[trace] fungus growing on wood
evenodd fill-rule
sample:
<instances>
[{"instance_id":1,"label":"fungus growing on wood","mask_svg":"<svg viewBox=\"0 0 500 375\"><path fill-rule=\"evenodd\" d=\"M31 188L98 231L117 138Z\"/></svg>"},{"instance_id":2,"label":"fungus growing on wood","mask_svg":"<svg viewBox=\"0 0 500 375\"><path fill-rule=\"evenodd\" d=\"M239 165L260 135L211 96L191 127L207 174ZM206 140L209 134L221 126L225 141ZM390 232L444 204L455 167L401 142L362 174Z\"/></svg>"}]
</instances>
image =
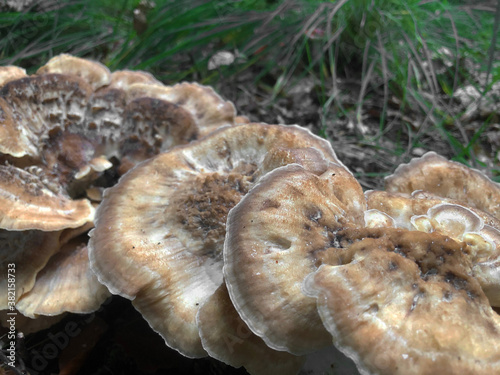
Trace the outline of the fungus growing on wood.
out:
<instances>
[{"instance_id":1,"label":"fungus growing on wood","mask_svg":"<svg viewBox=\"0 0 500 375\"><path fill-rule=\"evenodd\" d=\"M266 176L241 201L229 214L224 252L224 275L227 287L236 310L251 330L265 341L267 345L276 350L285 350L297 355L303 355L331 344L331 337L325 330L317 313L315 300L304 295L301 290L302 282L306 276L325 262L341 262L344 256L338 232L346 228L364 227L365 199L360 185L344 167L332 163L325 169L314 173L294 164L277 169Z\"/></svg>"},{"instance_id":2,"label":"fungus growing on wood","mask_svg":"<svg viewBox=\"0 0 500 375\"><path fill-rule=\"evenodd\" d=\"M329 143L296 126L283 126L260 124L249 124L220 129L203 139L152 158L127 173L116 186L106 191L96 217L96 229L91 233L90 250L91 264L100 281L114 293L129 298L153 328L161 334L169 346L190 357L198 357L207 355L201 343L195 318L199 308L222 283L222 256L227 214L254 185L269 171L286 164L303 162L316 170L325 170L328 160L337 160Z\"/></svg>"},{"instance_id":3,"label":"fungus growing on wood","mask_svg":"<svg viewBox=\"0 0 500 375\"><path fill-rule=\"evenodd\" d=\"M338 265L322 265L319 270L307 277L304 283L304 290L310 295L317 298L318 309L324 324L333 337L333 341L338 348L355 361L361 373L374 374L431 374L444 373L491 374L500 372L500 319L492 309L478 282L473 276L472 265L464 245L437 233L424 233L399 229L379 228L342 234L350 238L348 250L351 256Z\"/></svg>"},{"instance_id":4,"label":"fungus growing on wood","mask_svg":"<svg viewBox=\"0 0 500 375\"><path fill-rule=\"evenodd\" d=\"M64 192L62 188L45 176L40 168L33 167L28 171L9 165L0 166L0 228L11 230L25 230L34 229L46 231L54 231L69 228L77 228L93 220L95 210L87 199L73 200Z\"/></svg>"},{"instance_id":5,"label":"fungus growing on wood","mask_svg":"<svg viewBox=\"0 0 500 375\"><path fill-rule=\"evenodd\" d=\"M55 316L64 312L85 313L96 311L105 299L110 296L106 287L99 283L96 277L90 269L87 246L87 236L83 235L72 239L67 243L54 255L50 259L43 269L37 274L36 281L32 289L22 295L15 308L25 316L33 318L39 315Z\"/></svg>"},{"instance_id":6,"label":"fungus growing on wood","mask_svg":"<svg viewBox=\"0 0 500 375\"><path fill-rule=\"evenodd\" d=\"M429 152L420 158L413 159L409 164L403 164L398 167L393 175L386 178L386 191L391 192L400 192L410 194L417 190L422 190L441 197L454 199L489 213L500 220L500 185L492 181L482 172L448 160L434 152Z\"/></svg>"},{"instance_id":7,"label":"fungus growing on wood","mask_svg":"<svg viewBox=\"0 0 500 375\"><path fill-rule=\"evenodd\" d=\"M181 144L187 143L199 136L198 124L182 103L175 104L159 98L142 95L131 97L127 91L136 84L163 87L149 73L124 71L112 73L102 64L67 55L60 55L52 59L32 76L26 76L23 69L12 67L0 68L0 160L7 165L0 166L0 228L19 232L6 232L6 241L19 235L45 244L32 268L26 267L27 277L20 276L18 309L31 316L39 314L57 314L63 311L87 312L94 309L107 295L91 275L87 260L86 239L77 244L58 238L64 228L87 229L92 223L95 208L85 196L99 202L102 188L113 185L119 176L143 160ZM227 125L234 125L234 108L228 101L223 108L203 108L203 103L213 103L214 92L200 86L195 102L197 111L208 111L214 116L222 109ZM22 258L30 259L31 249L26 249L19 240L14 240L20 245L1 262L14 259L17 264L23 264ZM225 107L233 108L233 119L228 115ZM183 100L192 103L184 89ZM10 250L10 244L2 249L1 254ZM77 297L78 302L70 301L70 297ZM71 296L62 290L74 291ZM85 289L87 294L75 293ZM206 102L203 94L211 97Z\"/></svg>"},{"instance_id":8,"label":"fungus growing on wood","mask_svg":"<svg viewBox=\"0 0 500 375\"><path fill-rule=\"evenodd\" d=\"M230 299L225 284L223 283L205 302L198 311L197 318L197 323L203 347L211 357L237 368L243 366L251 374L268 375L286 375L297 374L305 362L305 357L298 357L286 352L273 350L267 346L263 340L251 332L245 323L241 320Z\"/></svg>"},{"instance_id":9,"label":"fungus growing on wood","mask_svg":"<svg viewBox=\"0 0 500 375\"><path fill-rule=\"evenodd\" d=\"M0 90L0 153L16 166L24 156L23 166L35 164L53 174L66 187L80 194L88 181L97 179L102 172L115 166L123 173L137 163L177 145L187 143L199 137L201 127L204 134L220 126L235 125L235 110L231 103L223 100L210 88L194 84L183 83L172 87L164 86L146 72L119 71L112 74L101 64L67 55L61 55L52 59L33 76L8 82Z\"/></svg>"},{"instance_id":10,"label":"fungus growing on wood","mask_svg":"<svg viewBox=\"0 0 500 375\"><path fill-rule=\"evenodd\" d=\"M6 271L0 275L0 290L5 291L5 298L1 298L0 303L0 311L14 306L7 303L11 302L16 303L23 294L33 288L37 274L46 264L52 255L56 253L60 247L60 241L61 231L57 232L45 232L33 230L27 231L9 231L0 229L0 263ZM16 269L15 274L15 283L9 283L8 280L7 264L15 264ZM15 284L15 293L10 295L14 300L7 298L7 290L12 291L8 289L8 284Z\"/></svg>"},{"instance_id":11,"label":"fungus growing on wood","mask_svg":"<svg viewBox=\"0 0 500 375\"><path fill-rule=\"evenodd\" d=\"M221 127L234 125L236 113L235 107L231 102L223 100L211 87L203 86L196 83L188 83L184 82L173 86L164 86L138 83L130 86L128 90L128 95L132 98L144 97L145 96L165 100L181 106L190 112L200 130L200 135L205 135Z\"/></svg>"},{"instance_id":12,"label":"fungus growing on wood","mask_svg":"<svg viewBox=\"0 0 500 375\"><path fill-rule=\"evenodd\" d=\"M370 191L365 193L370 210L365 213L365 218L368 226L394 227L425 232L437 232L466 244L467 253L472 262L475 275L493 307L500 305L500 268L497 264L500 260L500 221L493 216L477 208L469 207L461 201L438 197L428 193L417 191L411 196L403 193L389 193L381 191ZM387 215L390 225L384 225L381 219L377 221L375 215Z\"/></svg>"},{"instance_id":13,"label":"fungus growing on wood","mask_svg":"<svg viewBox=\"0 0 500 375\"><path fill-rule=\"evenodd\" d=\"M45 65L38 69L37 75L42 75L55 73L60 74L79 77L89 84L94 91L102 87L110 84L111 80L111 73L107 67L100 63L66 54L61 54L50 59Z\"/></svg>"}]
</instances>

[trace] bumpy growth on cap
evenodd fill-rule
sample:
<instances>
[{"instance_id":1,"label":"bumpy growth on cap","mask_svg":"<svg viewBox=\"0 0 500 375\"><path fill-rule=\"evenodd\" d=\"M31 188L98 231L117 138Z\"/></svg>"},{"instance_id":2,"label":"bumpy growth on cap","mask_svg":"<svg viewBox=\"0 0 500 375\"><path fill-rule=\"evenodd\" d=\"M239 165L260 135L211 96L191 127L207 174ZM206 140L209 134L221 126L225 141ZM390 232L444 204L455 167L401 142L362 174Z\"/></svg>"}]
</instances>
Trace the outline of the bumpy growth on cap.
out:
<instances>
[{"instance_id":1,"label":"bumpy growth on cap","mask_svg":"<svg viewBox=\"0 0 500 375\"><path fill-rule=\"evenodd\" d=\"M425 233L396 229L378 228L347 234L350 238L349 251L352 255L340 265L322 265L319 270L306 278L304 291L317 298L318 308L324 324L332 336L335 344L347 355L353 359L363 374L435 374L442 373L465 374L492 374L500 371L500 319L490 306L477 281L473 276L472 265L462 244L436 233Z\"/></svg>"}]
</instances>

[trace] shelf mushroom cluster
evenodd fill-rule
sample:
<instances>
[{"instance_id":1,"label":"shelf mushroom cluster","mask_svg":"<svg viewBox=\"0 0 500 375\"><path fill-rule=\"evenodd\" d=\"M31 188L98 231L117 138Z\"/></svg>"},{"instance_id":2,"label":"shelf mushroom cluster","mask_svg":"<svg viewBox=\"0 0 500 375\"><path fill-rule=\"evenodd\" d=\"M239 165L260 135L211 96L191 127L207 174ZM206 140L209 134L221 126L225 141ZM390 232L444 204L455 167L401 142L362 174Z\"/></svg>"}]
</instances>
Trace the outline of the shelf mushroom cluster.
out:
<instances>
[{"instance_id":1,"label":"shelf mushroom cluster","mask_svg":"<svg viewBox=\"0 0 500 375\"><path fill-rule=\"evenodd\" d=\"M220 127L233 126L237 120L234 106L220 97L210 88L195 84L184 83L167 87L146 72L120 71L112 73L102 64L68 55L59 55L50 60L33 75L28 76L24 70L16 66L0 67L0 216L0 262L7 270L7 264L15 264L16 270L15 292L0 301L0 310L14 307L28 317L56 315L66 312L85 313L95 311L110 294L105 286L100 284L88 265L88 232L93 226L95 210L102 198L102 190L114 184L120 176L139 163L159 153L194 140ZM7 272L0 274L0 288L7 291Z\"/></svg>"},{"instance_id":2,"label":"shelf mushroom cluster","mask_svg":"<svg viewBox=\"0 0 500 375\"><path fill-rule=\"evenodd\" d=\"M308 354L333 344L353 361L362 374L421 374L438 372L486 374L500 371L500 319L492 307L498 304L500 237L498 210L500 187L477 171L430 153L399 168L387 181L387 190L363 192L359 184L326 143L299 128L260 124L247 124L219 130L203 139L152 158L126 174L115 187L107 190L96 216L96 228L91 232L90 253L92 269L111 292L127 297L171 347L192 358L209 355L235 367L244 366L251 374L298 373ZM482 193L474 198L474 188ZM419 175L432 181L427 184Z\"/></svg>"},{"instance_id":3,"label":"shelf mushroom cluster","mask_svg":"<svg viewBox=\"0 0 500 375\"><path fill-rule=\"evenodd\" d=\"M478 171L447 160L432 152L401 166L386 181L386 190L365 192L349 170L340 161L329 143L301 127L250 123L236 117L235 108L208 88L191 83L165 87L147 73L122 71L110 74L103 65L63 54L51 60L32 77L17 67L0 68L0 156L6 164L0 167L0 262L15 262L19 267L16 307L27 316L54 315L64 311L86 312L96 308L110 292L127 298L171 348L193 359L208 355L235 367L243 366L252 374L298 374L309 356L333 345L352 360L361 374L426 374L431 373L490 374L500 372L500 317L492 307L500 307L500 187ZM77 288L84 291L76 306L62 295Z\"/></svg>"}]
</instances>

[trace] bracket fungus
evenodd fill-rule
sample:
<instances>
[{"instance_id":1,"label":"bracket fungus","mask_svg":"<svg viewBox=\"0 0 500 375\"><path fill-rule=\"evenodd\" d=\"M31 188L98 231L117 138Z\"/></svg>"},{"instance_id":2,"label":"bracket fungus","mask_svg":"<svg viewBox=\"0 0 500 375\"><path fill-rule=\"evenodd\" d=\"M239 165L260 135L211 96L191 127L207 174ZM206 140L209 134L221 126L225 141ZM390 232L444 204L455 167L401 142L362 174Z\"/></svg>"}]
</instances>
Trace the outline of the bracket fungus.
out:
<instances>
[{"instance_id":1,"label":"bracket fungus","mask_svg":"<svg viewBox=\"0 0 500 375\"><path fill-rule=\"evenodd\" d=\"M108 68L97 62L80 58L67 54L62 54L52 58L44 65L37 70L37 75L54 74L62 74L68 76L75 76L80 78L89 84L94 91L102 87L110 84L111 80L111 74Z\"/></svg>"},{"instance_id":2,"label":"bracket fungus","mask_svg":"<svg viewBox=\"0 0 500 375\"><path fill-rule=\"evenodd\" d=\"M59 55L50 60L33 75L28 76L21 67L0 67L0 159L2 163L0 167L0 227L4 238L0 244L1 265L8 261L24 266L26 260L33 263L26 270L25 277L19 270L17 301L17 308L28 316L53 315L66 311L87 312L94 310L109 294L106 288L99 283L89 268L86 232L92 227L96 205L100 199L99 191L114 184L120 176L140 162L180 144L185 144L199 137L203 116L194 118L192 111L211 113L212 118L223 117L225 126L235 125L235 111L231 103L224 101L209 89L199 85L186 83L169 89L171 98L179 98L176 103L130 90L134 85L153 86L157 89L167 88L148 73L126 71L112 72L100 63L67 55ZM36 259L33 253L38 247L37 241L45 246ZM189 87L197 92L189 98ZM78 238L70 240L68 230ZM215 103L220 107L205 107Z\"/></svg>"},{"instance_id":3,"label":"bracket fungus","mask_svg":"<svg viewBox=\"0 0 500 375\"><path fill-rule=\"evenodd\" d=\"M52 316L61 314L65 312L89 313L97 310L102 303L110 294L104 286L100 284L90 268L87 245L87 236L84 235L73 239L61 247L49 260L42 270L37 274L35 283L32 289L22 295L16 305L16 309L25 316L34 318L38 315Z\"/></svg>"},{"instance_id":4,"label":"bracket fungus","mask_svg":"<svg viewBox=\"0 0 500 375\"><path fill-rule=\"evenodd\" d=\"M424 232L437 232L464 243L467 247L467 253L473 263L473 268L475 275L488 298L493 306L500 306L500 220L478 208L470 207L460 201L443 198L418 191L414 192L411 196L403 193L390 193L382 191L370 191L365 193L369 209L365 214L366 226L379 227L393 227ZM380 215L385 215L388 219L388 226L379 219Z\"/></svg>"},{"instance_id":5,"label":"bracket fungus","mask_svg":"<svg viewBox=\"0 0 500 375\"><path fill-rule=\"evenodd\" d=\"M225 283L224 283L206 300L197 313L197 323L203 347L211 357L237 368L243 366L250 374L267 375L284 375L297 374L304 365L306 358L293 355L287 352L273 350L267 346L263 340L250 331L235 309L229 297Z\"/></svg>"},{"instance_id":6,"label":"bracket fungus","mask_svg":"<svg viewBox=\"0 0 500 375\"><path fill-rule=\"evenodd\" d=\"M285 350L297 355L303 355L331 344L331 337L325 330L317 314L315 301L303 295L301 288L303 279L325 261L335 261L329 258L331 249L339 246L337 232L345 228L362 226L366 205L361 186L343 166L331 163L326 170L314 173L296 165L280 168L267 175L229 214L224 252L224 276L233 304L241 317L253 332L264 340L268 346L277 350ZM343 258L340 253L333 257Z\"/></svg>"},{"instance_id":7,"label":"bracket fungus","mask_svg":"<svg viewBox=\"0 0 500 375\"><path fill-rule=\"evenodd\" d=\"M26 71L22 68L15 66L3 66L5 67L0 67L0 87L1 87L8 82L14 80L26 77Z\"/></svg>"},{"instance_id":8,"label":"bracket fungus","mask_svg":"<svg viewBox=\"0 0 500 375\"><path fill-rule=\"evenodd\" d=\"M422 190L441 197L453 199L486 212L500 219L500 184L493 182L482 172L448 160L434 152L429 152L420 158L415 158L408 164L403 164L398 167L393 175L386 177L386 192L400 192L410 194L417 190Z\"/></svg>"},{"instance_id":9,"label":"bracket fungus","mask_svg":"<svg viewBox=\"0 0 500 375\"><path fill-rule=\"evenodd\" d=\"M352 242L349 247L351 258L339 265L324 265L305 279L304 288L307 294L317 298L318 309L325 326L332 335L334 343L348 356L354 360L362 374L491 374L500 372L500 320L498 315L493 311L472 272L472 265L462 244L436 233L423 233L399 229L377 228L367 233L359 232L359 237L350 235Z\"/></svg>"},{"instance_id":10,"label":"bracket fungus","mask_svg":"<svg viewBox=\"0 0 500 375\"><path fill-rule=\"evenodd\" d=\"M101 282L113 293L129 298L153 328L162 335L168 345L189 357L207 356L200 340L196 318L199 308L223 282L222 269L222 256L227 214L256 183L269 171L289 163L301 163L314 170L323 170L327 164L326 160L338 161L328 142L297 126L284 126L261 124L245 124L240 126L222 128L200 140L152 158L127 173L115 187L107 190L96 214L96 228L91 232L90 251L91 266Z\"/></svg>"},{"instance_id":11,"label":"bracket fungus","mask_svg":"<svg viewBox=\"0 0 500 375\"><path fill-rule=\"evenodd\" d=\"M6 270L8 264L15 264L17 268L14 300L6 298L0 299L0 310L13 306L7 302L17 302L22 294L32 289L35 283L35 279L37 274L46 264L52 255L58 251L61 245L59 240L62 232L24 231L9 231L0 229L0 263ZM3 272L0 276L0 290L8 291L8 272Z\"/></svg>"},{"instance_id":12,"label":"bracket fungus","mask_svg":"<svg viewBox=\"0 0 500 375\"><path fill-rule=\"evenodd\" d=\"M203 136L221 127L233 125L235 120L236 112L234 105L230 102L224 100L210 87L204 86L194 83L184 83L186 82L170 86L144 84L138 83L130 86L128 92L131 98L147 96L168 101L185 108L193 117L200 130L200 135Z\"/></svg>"},{"instance_id":13,"label":"bracket fungus","mask_svg":"<svg viewBox=\"0 0 500 375\"><path fill-rule=\"evenodd\" d=\"M271 347L296 353L323 346L330 340L355 363L362 374L476 373L481 374L497 373L500 369L500 319L492 308L478 280L470 244L459 239L467 233L458 231L456 223L449 222L449 209L457 210L457 206L442 204L427 213L429 222L436 226L430 233L383 225L377 228L365 226L366 203L357 182L340 168L332 165L323 174L313 173L295 165L290 165L275 170L262 179L229 214L224 252L224 276L233 305L247 325ZM469 210L470 230L483 236L480 218ZM320 333L326 329L331 335ZM461 206L458 210L468 210Z\"/></svg>"}]
</instances>

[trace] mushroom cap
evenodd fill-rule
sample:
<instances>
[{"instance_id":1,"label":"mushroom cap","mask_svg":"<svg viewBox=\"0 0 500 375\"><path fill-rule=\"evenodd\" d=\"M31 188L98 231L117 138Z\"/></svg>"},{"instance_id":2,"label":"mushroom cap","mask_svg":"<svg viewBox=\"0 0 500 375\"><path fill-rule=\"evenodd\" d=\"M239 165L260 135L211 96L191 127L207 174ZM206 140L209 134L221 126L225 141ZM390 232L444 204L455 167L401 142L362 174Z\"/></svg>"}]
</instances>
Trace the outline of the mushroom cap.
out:
<instances>
[{"instance_id":1,"label":"mushroom cap","mask_svg":"<svg viewBox=\"0 0 500 375\"><path fill-rule=\"evenodd\" d=\"M91 264L99 279L113 293L129 298L153 328L163 336L169 346L190 357L207 355L202 347L195 319L199 307L222 284L222 251L227 213L266 172L284 164L305 160L312 166L316 160L317 168L327 165L323 157L330 161L336 158L330 144L302 128L261 124L249 124L221 129L200 140L150 159L127 173L116 186L105 191L96 219L96 229L91 233L90 250Z\"/></svg>"},{"instance_id":2,"label":"mushroom cap","mask_svg":"<svg viewBox=\"0 0 500 375\"><path fill-rule=\"evenodd\" d=\"M481 172L458 163L447 160L434 152L429 152L420 158L413 159L409 164L403 164L398 167L393 175L386 177L386 191L391 192L399 192L411 194L414 190L423 190L442 197L454 199L476 208L488 212L500 220L500 184L494 182Z\"/></svg>"},{"instance_id":3,"label":"mushroom cap","mask_svg":"<svg viewBox=\"0 0 500 375\"><path fill-rule=\"evenodd\" d=\"M33 289L22 295L15 308L25 316L33 318L39 315L46 315L51 316L58 315L64 312L83 313L89 313L97 310L110 294L104 285L100 284L91 270L88 258L87 241L86 235L78 237L65 244L57 254L53 255L45 266L38 274Z\"/></svg>"},{"instance_id":4,"label":"mushroom cap","mask_svg":"<svg viewBox=\"0 0 500 375\"><path fill-rule=\"evenodd\" d=\"M3 158L16 165L20 164L35 165L44 169L54 182L59 183L71 196L81 196L88 186L106 170L113 167L112 159L120 172L124 173L139 162L179 144L185 144L199 136L198 126L190 113L183 107L161 99L146 97L139 97L129 100L125 90L116 87L127 87L137 81L154 81L150 75L140 72L120 72L111 83L116 85L102 87L96 92L82 77L89 75L85 71L79 76L70 74L74 70L69 69L41 69L43 74L12 81L0 88L0 153L5 154ZM68 74L48 73L53 71L64 72Z\"/></svg>"},{"instance_id":5,"label":"mushroom cap","mask_svg":"<svg viewBox=\"0 0 500 375\"><path fill-rule=\"evenodd\" d=\"M433 196L417 191L411 196L401 193L390 193L378 191L371 191L366 193L368 207L373 209L365 212L365 220L370 220L373 226L388 227L395 227L426 232L438 232L459 241L463 241L467 246L467 253L472 261L475 274L492 305L496 306L500 304L500 221L491 215L476 208L468 207L459 201ZM382 214L393 220L393 225L385 225L380 219L377 223L373 216L367 218L368 213L373 215L373 211L377 211L378 215Z\"/></svg>"},{"instance_id":6,"label":"mushroom cap","mask_svg":"<svg viewBox=\"0 0 500 375\"><path fill-rule=\"evenodd\" d=\"M307 277L304 283L305 292L317 298L318 309L324 324L333 337L333 342L348 356L353 359L362 374L491 374L500 372L500 319L490 306L476 279L472 275L472 265L463 245L436 233L423 233L398 229L378 228L346 234L353 241L349 248L352 256L340 265L322 265L318 271Z\"/></svg>"},{"instance_id":7,"label":"mushroom cap","mask_svg":"<svg viewBox=\"0 0 500 375\"><path fill-rule=\"evenodd\" d=\"M395 220L395 227L410 229L414 229L411 223L411 217L417 215L425 215L429 209L437 205L444 203L463 206L481 218L487 225L496 226L500 224L499 220L490 214L477 208L471 206L464 202L455 199L445 198L426 192L419 190L414 191L411 195L406 193L369 190L365 192L368 208L377 210L383 212Z\"/></svg>"},{"instance_id":8,"label":"mushroom cap","mask_svg":"<svg viewBox=\"0 0 500 375\"><path fill-rule=\"evenodd\" d=\"M269 347L278 350L285 350L297 355L306 354L332 343L319 318L314 300L304 295L301 289L303 279L323 263L338 262L343 255L332 250L340 246L337 232L345 228L363 226L366 205L361 186L349 172L341 166L330 163L327 169L320 172L313 173L297 165L291 165L277 169L265 176L240 202L229 214L227 222L227 232L224 247L224 276L232 302L241 317L253 332L264 340Z\"/></svg>"},{"instance_id":9,"label":"mushroom cap","mask_svg":"<svg viewBox=\"0 0 500 375\"><path fill-rule=\"evenodd\" d=\"M101 176L101 172L115 165L122 174L139 162L180 144L185 144L221 126L234 125L235 110L231 103L223 100L209 87L185 83L170 87L164 86L147 72L120 71L110 74L107 68L98 63L68 55L61 55L53 58L33 76L10 81L0 88L0 155L15 165L26 163L44 168L58 180L73 196L82 195L90 183Z\"/></svg>"},{"instance_id":10,"label":"mushroom cap","mask_svg":"<svg viewBox=\"0 0 500 375\"><path fill-rule=\"evenodd\" d=\"M12 81L3 86L0 90L0 97L8 107L1 103L2 111L7 115L6 119L0 118L1 124L9 129L0 132L0 152L18 157L26 155L34 157L40 157L43 142L47 140L49 131L57 127L62 129L73 124L77 128L81 128L85 115L85 109L91 93L91 87L78 77L58 74L46 74L39 76L34 76ZM15 134L19 135L14 139L9 139L5 137Z\"/></svg>"},{"instance_id":11,"label":"mushroom cap","mask_svg":"<svg viewBox=\"0 0 500 375\"><path fill-rule=\"evenodd\" d=\"M56 253L60 248L60 240L61 232L44 232L35 230L21 231L9 231L0 229L0 264L5 270L0 276L0 290L5 290L5 297L0 300L0 310L13 308L13 304L9 306L8 302L17 302L22 295L32 289L35 282L36 275L46 264L52 255ZM15 264L15 301L9 301L7 297L8 284L13 283L8 278L8 264Z\"/></svg>"},{"instance_id":12,"label":"mushroom cap","mask_svg":"<svg viewBox=\"0 0 500 375\"><path fill-rule=\"evenodd\" d=\"M0 97L0 152L6 154L16 157L22 157L30 153L36 154L36 150L32 147L30 147L30 142L26 135L19 126L18 126L11 109L4 99Z\"/></svg>"},{"instance_id":13,"label":"mushroom cap","mask_svg":"<svg viewBox=\"0 0 500 375\"><path fill-rule=\"evenodd\" d=\"M153 75L147 72L141 71L119 70L121 71L116 71L111 74L111 81L109 87L117 89L121 89L127 91L131 85L138 83L149 84L162 85Z\"/></svg>"},{"instance_id":14,"label":"mushroom cap","mask_svg":"<svg viewBox=\"0 0 500 375\"><path fill-rule=\"evenodd\" d=\"M23 78L27 76L25 69L15 66L2 66L4 67L0 67L0 87L13 80Z\"/></svg>"},{"instance_id":15,"label":"mushroom cap","mask_svg":"<svg viewBox=\"0 0 500 375\"><path fill-rule=\"evenodd\" d=\"M52 58L43 66L38 69L37 74L42 75L53 73L61 74L80 77L89 84L94 91L101 87L110 84L111 80L111 73L107 67L100 63L86 59L80 58L67 54L62 54Z\"/></svg>"},{"instance_id":16,"label":"mushroom cap","mask_svg":"<svg viewBox=\"0 0 500 375\"><path fill-rule=\"evenodd\" d=\"M186 144L199 137L199 129L190 113L182 107L164 100L144 97L133 100L129 102L123 116L122 131L124 135L119 142L116 154L120 156L121 160L119 171L121 175L140 162L150 158L157 154L167 151L178 145Z\"/></svg>"},{"instance_id":17,"label":"mushroom cap","mask_svg":"<svg viewBox=\"0 0 500 375\"><path fill-rule=\"evenodd\" d=\"M297 374L305 362L305 358L296 356L286 352L276 351L268 347L263 340L251 332L239 316L231 302L224 282L206 301L199 310L197 316L197 322L203 347L211 357L237 368L243 366L250 374L271 375L286 375Z\"/></svg>"},{"instance_id":18,"label":"mushroom cap","mask_svg":"<svg viewBox=\"0 0 500 375\"><path fill-rule=\"evenodd\" d=\"M15 274L16 278L15 283L15 302L17 302L22 296L33 288L37 274L45 267L53 255L60 251L61 247L66 244L74 238L86 232L93 227L93 223L89 222L81 227L49 232L47 231L34 230L12 231L0 229L0 264L7 269L7 264L14 264L16 268ZM8 276L7 271L4 276L0 278L0 286L7 290ZM7 299L4 300L5 305L0 305L0 310L7 307Z\"/></svg>"},{"instance_id":19,"label":"mushroom cap","mask_svg":"<svg viewBox=\"0 0 500 375\"><path fill-rule=\"evenodd\" d=\"M31 169L32 173L9 165L0 166L0 228L11 230L17 230L36 229L46 231L54 231L66 228L77 228L93 220L95 210L87 199L73 200L63 193L60 188L49 181L35 168Z\"/></svg>"},{"instance_id":20,"label":"mushroom cap","mask_svg":"<svg viewBox=\"0 0 500 375\"><path fill-rule=\"evenodd\" d=\"M131 85L128 89L128 95L132 98L136 98L146 96L166 100L183 107L191 113L197 124L200 129L200 135L206 135L218 128L225 126L230 126L234 125L236 113L234 105L230 101L225 101L210 87L192 83L185 82L172 86L164 86L138 83Z\"/></svg>"}]
</instances>

